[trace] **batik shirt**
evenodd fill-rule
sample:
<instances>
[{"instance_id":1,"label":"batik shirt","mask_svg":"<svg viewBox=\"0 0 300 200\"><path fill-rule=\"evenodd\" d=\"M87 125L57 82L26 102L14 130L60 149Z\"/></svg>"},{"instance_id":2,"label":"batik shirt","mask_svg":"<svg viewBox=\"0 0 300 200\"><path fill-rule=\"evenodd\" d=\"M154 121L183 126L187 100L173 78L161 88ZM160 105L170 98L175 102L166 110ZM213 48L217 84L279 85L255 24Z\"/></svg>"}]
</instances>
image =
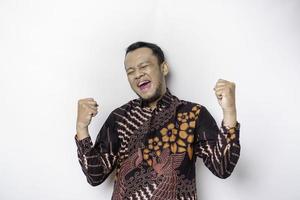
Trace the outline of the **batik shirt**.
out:
<instances>
[{"instance_id":1,"label":"batik shirt","mask_svg":"<svg viewBox=\"0 0 300 200\"><path fill-rule=\"evenodd\" d=\"M205 106L201 104L179 99L168 90L158 102L156 108L151 110L141 98L134 99L112 111L97 135L94 146L90 136L81 140L75 138L79 163L90 185L96 186L104 182L111 172L116 169L112 199L117 200L129 199L136 200L184 200L197 199L195 172L195 163L197 158L201 158L208 169L219 178L226 178L231 175L237 163L240 154L239 131L240 125L238 121L235 127L227 127L221 122L220 128Z\"/></svg>"}]
</instances>

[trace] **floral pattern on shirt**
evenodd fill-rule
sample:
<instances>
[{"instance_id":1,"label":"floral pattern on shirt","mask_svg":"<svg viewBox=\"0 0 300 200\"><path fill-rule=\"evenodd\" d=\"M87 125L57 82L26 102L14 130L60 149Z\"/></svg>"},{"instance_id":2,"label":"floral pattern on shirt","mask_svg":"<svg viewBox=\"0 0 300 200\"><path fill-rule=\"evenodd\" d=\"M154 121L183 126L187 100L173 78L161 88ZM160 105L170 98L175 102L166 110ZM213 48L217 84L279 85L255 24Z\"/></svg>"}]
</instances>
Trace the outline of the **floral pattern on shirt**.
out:
<instances>
[{"instance_id":1,"label":"floral pattern on shirt","mask_svg":"<svg viewBox=\"0 0 300 200\"><path fill-rule=\"evenodd\" d=\"M169 123L164 127L160 131L160 137L157 136L153 138L148 138L148 144L144 150L143 148L143 158L151 167L153 163L153 157L159 157L163 149L169 148L173 154L187 152L189 159L191 160L193 156L193 149L192 145L194 141L194 135L193 130L196 126L196 120L200 112L200 106L194 106L191 112L179 112L176 118L177 120L175 124L173 122Z\"/></svg>"}]
</instances>

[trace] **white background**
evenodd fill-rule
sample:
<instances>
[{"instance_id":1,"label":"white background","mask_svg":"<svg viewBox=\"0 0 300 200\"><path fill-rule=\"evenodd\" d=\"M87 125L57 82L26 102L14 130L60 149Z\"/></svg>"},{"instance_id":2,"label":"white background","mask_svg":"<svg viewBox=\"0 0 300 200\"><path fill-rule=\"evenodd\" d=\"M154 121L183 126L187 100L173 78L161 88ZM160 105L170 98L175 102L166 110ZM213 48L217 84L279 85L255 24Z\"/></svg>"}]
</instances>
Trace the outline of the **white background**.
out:
<instances>
[{"instance_id":1,"label":"white background","mask_svg":"<svg viewBox=\"0 0 300 200\"><path fill-rule=\"evenodd\" d=\"M222 180L213 175L199 159L197 163L197 184L199 200L261 200L265 199L280 200L295 200L300 198L300 163L299 159L300 145L299 127L300 43L300 1L266 0L189 1L169 0L102 1L54 0L0 0L0 133L0 200L32 199L55 200L110 199L114 180L110 177L101 186L93 187L88 184L82 172L77 159L75 142L74 138L78 99L92 97L100 104L100 112L93 120L89 130L93 141L107 116L115 108L136 97L128 84L123 64L125 49L131 43L139 40L153 42L161 46L165 52L170 68L169 87L172 93L183 99L200 103L206 106L220 125L222 113L212 89L219 77L236 83L236 92L238 120L241 124L241 156L234 172L228 179Z\"/></svg>"}]
</instances>

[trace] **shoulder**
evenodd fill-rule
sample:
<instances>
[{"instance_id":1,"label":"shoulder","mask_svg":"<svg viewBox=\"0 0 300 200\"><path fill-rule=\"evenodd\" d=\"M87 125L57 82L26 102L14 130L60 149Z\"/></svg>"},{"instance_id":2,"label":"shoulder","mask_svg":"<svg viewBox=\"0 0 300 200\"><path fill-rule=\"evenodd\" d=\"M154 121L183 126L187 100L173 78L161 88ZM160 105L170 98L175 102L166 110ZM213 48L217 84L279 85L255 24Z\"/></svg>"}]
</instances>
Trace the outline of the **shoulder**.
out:
<instances>
[{"instance_id":1,"label":"shoulder","mask_svg":"<svg viewBox=\"0 0 300 200\"><path fill-rule=\"evenodd\" d=\"M124 117L133 107L138 105L138 100L136 99L132 99L134 100L131 100L113 109L110 114L109 117L116 119Z\"/></svg>"},{"instance_id":2,"label":"shoulder","mask_svg":"<svg viewBox=\"0 0 300 200\"><path fill-rule=\"evenodd\" d=\"M201 118L204 116L205 117L209 112L206 106L201 103L189 101L187 100L181 99L180 101L180 105L178 106L177 111L179 113L187 113L195 116L196 119Z\"/></svg>"},{"instance_id":3,"label":"shoulder","mask_svg":"<svg viewBox=\"0 0 300 200\"><path fill-rule=\"evenodd\" d=\"M183 109L187 109L191 110L204 108L206 107L202 104L197 102L187 101L189 100L180 99L180 107L178 108Z\"/></svg>"}]
</instances>

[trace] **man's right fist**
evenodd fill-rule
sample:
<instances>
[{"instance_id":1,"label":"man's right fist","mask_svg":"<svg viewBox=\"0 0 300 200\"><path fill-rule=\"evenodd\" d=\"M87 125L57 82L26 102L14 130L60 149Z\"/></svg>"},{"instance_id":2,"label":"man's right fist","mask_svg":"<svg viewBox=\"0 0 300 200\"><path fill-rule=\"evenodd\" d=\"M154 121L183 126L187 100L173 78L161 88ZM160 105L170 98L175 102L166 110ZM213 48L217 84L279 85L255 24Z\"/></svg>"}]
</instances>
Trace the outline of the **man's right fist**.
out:
<instances>
[{"instance_id":1,"label":"man's right fist","mask_svg":"<svg viewBox=\"0 0 300 200\"><path fill-rule=\"evenodd\" d=\"M91 121L91 118L97 115L98 111L98 105L96 101L92 98L86 98L84 99L80 99L78 102L78 109L77 118L77 122L76 126L77 130L87 129L87 128Z\"/></svg>"}]
</instances>

